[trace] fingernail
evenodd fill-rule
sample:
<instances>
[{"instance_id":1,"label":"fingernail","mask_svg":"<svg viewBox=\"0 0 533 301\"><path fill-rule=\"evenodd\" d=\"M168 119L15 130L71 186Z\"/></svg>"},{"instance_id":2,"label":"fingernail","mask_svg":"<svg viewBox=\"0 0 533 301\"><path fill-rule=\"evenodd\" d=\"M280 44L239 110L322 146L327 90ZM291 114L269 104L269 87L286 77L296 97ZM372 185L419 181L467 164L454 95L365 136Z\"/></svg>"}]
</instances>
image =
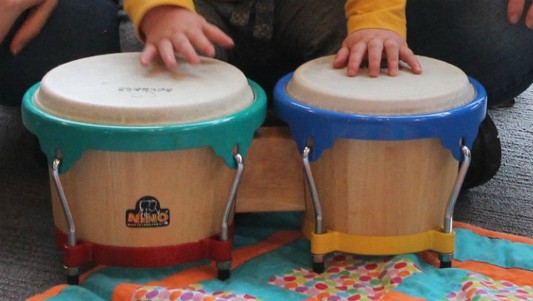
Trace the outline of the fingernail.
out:
<instances>
[{"instance_id":1,"label":"fingernail","mask_svg":"<svg viewBox=\"0 0 533 301\"><path fill-rule=\"evenodd\" d=\"M517 24L519 20L520 16L516 14L512 14L514 15L510 15L509 18L508 17L510 23L513 24Z\"/></svg>"},{"instance_id":2,"label":"fingernail","mask_svg":"<svg viewBox=\"0 0 533 301\"><path fill-rule=\"evenodd\" d=\"M533 29L533 18L530 18L525 21L527 22L525 22L527 27L531 29Z\"/></svg>"},{"instance_id":3,"label":"fingernail","mask_svg":"<svg viewBox=\"0 0 533 301\"><path fill-rule=\"evenodd\" d=\"M11 53L14 55L16 55L22 50L23 46L24 45L19 45L13 46L13 45L9 48L11 48Z\"/></svg>"}]
</instances>

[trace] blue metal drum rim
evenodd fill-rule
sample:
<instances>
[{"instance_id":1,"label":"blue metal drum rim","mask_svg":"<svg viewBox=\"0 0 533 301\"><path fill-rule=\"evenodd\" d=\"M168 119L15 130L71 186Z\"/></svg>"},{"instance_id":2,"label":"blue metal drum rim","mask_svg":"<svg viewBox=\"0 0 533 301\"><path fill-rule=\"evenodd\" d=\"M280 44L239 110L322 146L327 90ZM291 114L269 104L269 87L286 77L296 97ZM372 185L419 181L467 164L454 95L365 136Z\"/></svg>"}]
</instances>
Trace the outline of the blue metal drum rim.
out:
<instances>
[{"instance_id":1,"label":"blue metal drum rim","mask_svg":"<svg viewBox=\"0 0 533 301\"><path fill-rule=\"evenodd\" d=\"M465 105L445 111L422 114L389 116L350 114L321 109L309 106L293 98L286 93L286 87L293 75L293 71L281 78L276 84L274 90L274 106L277 116L287 124L301 154L310 138L314 146L309 158L311 162L318 159L324 150L331 148L337 139L382 140L390 141L435 138L439 138L443 146L451 151L454 158L459 161L464 160L460 145L465 145L471 149L478 132L479 126L485 117L486 113L487 100L486 91L480 83L471 77L468 78L475 91L474 99Z\"/></svg>"}]
</instances>

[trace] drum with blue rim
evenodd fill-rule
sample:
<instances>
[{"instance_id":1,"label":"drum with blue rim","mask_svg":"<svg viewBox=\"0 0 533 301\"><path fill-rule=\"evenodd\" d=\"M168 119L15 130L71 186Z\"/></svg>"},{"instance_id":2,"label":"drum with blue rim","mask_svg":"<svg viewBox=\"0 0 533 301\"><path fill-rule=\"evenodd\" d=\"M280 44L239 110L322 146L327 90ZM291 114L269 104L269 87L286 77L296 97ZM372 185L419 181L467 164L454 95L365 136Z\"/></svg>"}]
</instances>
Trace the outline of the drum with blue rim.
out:
<instances>
[{"instance_id":1,"label":"drum with blue rim","mask_svg":"<svg viewBox=\"0 0 533 301\"><path fill-rule=\"evenodd\" d=\"M369 255L399 254L429 250L437 251L441 256L443 266L449 266L454 249L453 208L470 161L470 150L486 112L486 95L482 86L453 65L427 57L418 57L424 72L417 76L404 65L397 76L387 76L384 71L378 78L371 78L365 68L355 77L346 77L346 70L332 68L333 56L326 56L308 62L278 81L274 93L274 104L277 115L287 123L303 160L307 184L305 217L303 224L304 234L311 239L311 251L314 255L315 270L323 269L323 255L335 251Z\"/></svg>"},{"instance_id":2,"label":"drum with blue rim","mask_svg":"<svg viewBox=\"0 0 533 301\"><path fill-rule=\"evenodd\" d=\"M244 164L244 158L252 141L255 130L263 123L266 115L266 101L264 91L234 67L218 60L203 58L200 64L192 65L180 60L178 68L171 72L158 63L143 69L138 62L138 52L89 57L64 64L48 72L42 80L26 93L23 103L23 122L39 139L42 151L46 154L51 172L53 211L58 243L65 251L65 263L71 281L76 281L79 266L87 262L116 266L140 267L173 265L208 258L217 260L222 279L228 276L231 257L231 226L236 193Z\"/></svg>"}]
</instances>

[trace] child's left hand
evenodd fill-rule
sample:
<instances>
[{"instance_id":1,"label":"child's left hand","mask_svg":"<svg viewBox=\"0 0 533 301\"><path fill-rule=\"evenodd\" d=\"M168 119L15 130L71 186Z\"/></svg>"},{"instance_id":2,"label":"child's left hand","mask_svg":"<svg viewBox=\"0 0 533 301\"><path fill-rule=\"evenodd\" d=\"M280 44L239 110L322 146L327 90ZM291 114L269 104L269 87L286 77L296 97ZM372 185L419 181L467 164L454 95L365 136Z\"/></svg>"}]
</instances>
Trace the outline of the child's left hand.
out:
<instances>
[{"instance_id":1,"label":"child's left hand","mask_svg":"<svg viewBox=\"0 0 533 301\"><path fill-rule=\"evenodd\" d=\"M345 39L341 48L337 53L333 64L334 68L342 68L347 66L347 76L355 76L359 71L361 65L367 60L370 77L377 77L379 74L382 60L386 60L388 68L388 75L393 76L398 75L400 59L408 65L413 73L418 74L422 72L421 67L414 53L408 46L404 38L400 35L392 31L383 29L362 29L353 32Z\"/></svg>"}]
</instances>

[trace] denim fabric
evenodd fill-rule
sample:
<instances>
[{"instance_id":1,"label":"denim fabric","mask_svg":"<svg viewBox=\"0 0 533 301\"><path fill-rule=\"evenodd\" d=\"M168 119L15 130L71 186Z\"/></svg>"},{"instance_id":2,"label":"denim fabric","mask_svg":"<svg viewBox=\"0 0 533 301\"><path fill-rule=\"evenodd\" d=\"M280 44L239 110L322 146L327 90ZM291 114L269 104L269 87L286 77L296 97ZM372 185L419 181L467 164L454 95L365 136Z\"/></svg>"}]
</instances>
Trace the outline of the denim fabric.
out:
<instances>
[{"instance_id":1,"label":"denim fabric","mask_svg":"<svg viewBox=\"0 0 533 301\"><path fill-rule=\"evenodd\" d=\"M428 56L443 60L459 67L466 73L480 81L487 91L489 106L495 106L516 97L533 84L533 30L525 27L523 17L518 25L511 25L507 20L507 1L461 0L432 1L416 0L409 0L407 6L408 34L408 44L416 54ZM531 5L531 0L526 0L526 9Z\"/></svg>"},{"instance_id":2,"label":"denim fabric","mask_svg":"<svg viewBox=\"0 0 533 301\"><path fill-rule=\"evenodd\" d=\"M58 5L39 35L26 46L18 55L14 56L10 53L9 48L10 39L5 40L0 47L0 104L20 104L23 95L30 86L40 81L47 71L59 65L69 61L89 56L120 51L119 44L117 8L116 4L109 0L59 0ZM12 29L11 36L15 32Z\"/></svg>"}]
</instances>

